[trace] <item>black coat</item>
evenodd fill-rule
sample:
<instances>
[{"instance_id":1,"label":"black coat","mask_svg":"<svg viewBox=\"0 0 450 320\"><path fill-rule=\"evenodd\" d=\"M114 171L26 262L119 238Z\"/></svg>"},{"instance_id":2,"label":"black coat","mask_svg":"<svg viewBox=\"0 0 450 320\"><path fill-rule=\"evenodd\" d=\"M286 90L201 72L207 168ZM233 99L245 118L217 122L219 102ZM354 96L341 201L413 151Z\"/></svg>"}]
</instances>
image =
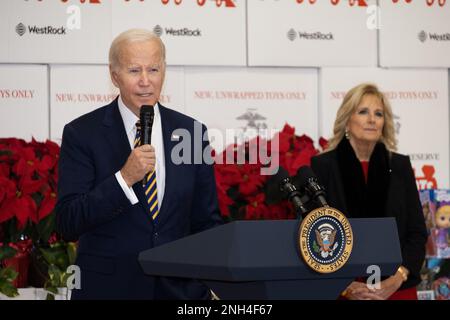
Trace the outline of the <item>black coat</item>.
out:
<instances>
[{"instance_id":1,"label":"black coat","mask_svg":"<svg viewBox=\"0 0 450 320\"><path fill-rule=\"evenodd\" d=\"M369 171L367 184L365 183L362 167L349 143L344 139L336 149L312 158L311 165L320 182L325 188L329 205L341 211L350 218L377 217L395 217L397 225L403 260L402 264L410 271L409 279L402 285L402 289L417 285L420 281L420 272L425 256L425 247L427 236L422 210L412 167L408 156L395 153L387 152L383 144L378 144L371 157L369 164Z\"/></svg>"}]
</instances>

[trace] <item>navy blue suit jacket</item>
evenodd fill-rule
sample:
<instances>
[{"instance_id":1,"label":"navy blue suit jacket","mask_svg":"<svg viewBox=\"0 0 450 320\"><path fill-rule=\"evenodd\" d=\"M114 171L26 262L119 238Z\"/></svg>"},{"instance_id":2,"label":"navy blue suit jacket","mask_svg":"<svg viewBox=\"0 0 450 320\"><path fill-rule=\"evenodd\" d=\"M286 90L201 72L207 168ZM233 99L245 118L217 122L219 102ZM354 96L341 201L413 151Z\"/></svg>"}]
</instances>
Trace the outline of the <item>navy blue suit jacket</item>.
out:
<instances>
[{"instance_id":1,"label":"navy blue suit jacket","mask_svg":"<svg viewBox=\"0 0 450 320\"><path fill-rule=\"evenodd\" d=\"M140 252L212 227L222 223L218 207L213 167L204 163L175 165L171 160L172 148L182 141L170 141L175 129L186 129L191 135L191 141L186 141L193 149L194 141L194 119L159 105L162 125L166 172L164 197L158 218L155 223L150 217L145 206L143 189L139 182L133 188L140 202L132 206L116 180L115 173L123 167L131 151L129 143L118 107L117 98L112 103L78 118L66 125L64 129L59 165L58 200L56 207L57 228L66 240L79 240L76 264L81 268L81 289L72 291L72 299L201 299L209 297L209 292L205 286L198 281L174 278L153 277L145 275L138 262L137 257ZM203 148L209 145L207 141L200 144ZM207 129L197 122L203 132ZM194 159L194 151L189 159Z\"/></svg>"}]
</instances>

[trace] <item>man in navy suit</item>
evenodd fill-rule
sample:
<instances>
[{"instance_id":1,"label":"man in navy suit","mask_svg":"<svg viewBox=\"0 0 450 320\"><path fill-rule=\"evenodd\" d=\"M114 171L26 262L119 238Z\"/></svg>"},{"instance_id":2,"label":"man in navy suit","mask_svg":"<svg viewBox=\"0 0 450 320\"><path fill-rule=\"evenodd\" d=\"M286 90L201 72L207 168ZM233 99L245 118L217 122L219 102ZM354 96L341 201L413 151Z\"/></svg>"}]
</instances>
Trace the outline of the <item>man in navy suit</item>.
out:
<instances>
[{"instance_id":1,"label":"man in navy suit","mask_svg":"<svg viewBox=\"0 0 450 320\"><path fill-rule=\"evenodd\" d=\"M206 128L191 118L165 107L158 103L165 75L165 47L160 39L148 30L132 29L120 34L112 43L109 55L111 80L121 93L113 102L76 119L64 127L59 166L58 202L56 206L57 228L66 240L78 241L77 264L81 271L81 289L72 290L72 299L209 299L210 291L199 281L186 279L157 277L145 275L138 262L138 254L142 251L218 225L221 221L217 200L214 172L208 161L194 162L195 152L201 152L210 145L199 136L202 148L194 148L194 127L200 127L205 134ZM134 147L141 105L154 105L154 119L151 135L151 144ZM190 133L191 160L177 165L173 160L172 150L179 142L180 136L175 134L178 128ZM151 183L151 191L142 185L144 177Z\"/></svg>"}]
</instances>

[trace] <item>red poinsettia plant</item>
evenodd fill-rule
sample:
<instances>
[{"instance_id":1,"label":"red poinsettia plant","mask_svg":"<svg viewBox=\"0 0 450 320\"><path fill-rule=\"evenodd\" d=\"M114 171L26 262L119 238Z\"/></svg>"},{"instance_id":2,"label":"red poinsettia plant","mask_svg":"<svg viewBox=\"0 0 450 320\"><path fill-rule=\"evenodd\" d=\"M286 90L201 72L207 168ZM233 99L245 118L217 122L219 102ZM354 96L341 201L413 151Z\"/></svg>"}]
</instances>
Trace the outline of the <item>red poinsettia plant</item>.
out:
<instances>
[{"instance_id":1,"label":"red poinsettia plant","mask_svg":"<svg viewBox=\"0 0 450 320\"><path fill-rule=\"evenodd\" d=\"M271 161L270 166L274 168L281 166L288 172L290 176L294 176L299 168L305 165L310 165L310 159L320 151L314 147L314 141L306 135L295 135L295 128L286 124L281 132L277 133L269 142L259 137L242 145L231 145L222 152L216 156L215 173L220 210L224 218L229 221L233 220L274 219L288 219L295 218L295 213L291 204L281 196L278 187L272 184L272 175L267 174L263 169L269 167L259 157L251 156L260 151L258 149L264 148L262 154L267 154ZM238 163L239 152L245 153L245 162ZM322 147L327 143L322 137L319 142ZM248 161L252 158L258 161Z\"/></svg>"},{"instance_id":2,"label":"red poinsettia plant","mask_svg":"<svg viewBox=\"0 0 450 320\"><path fill-rule=\"evenodd\" d=\"M57 144L48 140L44 143L33 140L27 143L19 138L0 139L0 291L10 296L17 295L17 287L24 286L17 281L25 274L33 274L37 277L44 278L43 286L50 292L56 293L58 287L65 286L68 274L66 272L68 266L74 263L76 252L76 244L64 242L55 231L55 217L53 213L56 202L57 174L58 161L60 148ZM311 138L305 135L297 136L294 128L286 124L282 131L269 140L258 137L242 145L230 145L221 153L216 155L215 174L220 209L225 220L250 219L287 219L296 217L292 205L281 197L277 186L271 184L272 176L265 169L282 167L288 171L289 175L293 176L301 166L310 164L310 158L318 153ZM257 156L255 161L255 154L268 155L269 163ZM319 144L323 147L327 141L320 139ZM238 161L242 154L243 150L244 161ZM26 261L18 266L18 261Z\"/></svg>"},{"instance_id":3,"label":"red poinsettia plant","mask_svg":"<svg viewBox=\"0 0 450 320\"><path fill-rule=\"evenodd\" d=\"M31 225L37 225L47 217L52 212L56 202L57 167L60 147L55 143L48 140L44 143L37 142L33 139L30 143L26 143L23 139L9 138L7 139L0 139L0 225L9 220L14 227L7 230L3 230L3 237L9 237L5 240L13 241L17 241L19 235L29 231L25 229Z\"/></svg>"},{"instance_id":4,"label":"red poinsettia plant","mask_svg":"<svg viewBox=\"0 0 450 320\"><path fill-rule=\"evenodd\" d=\"M33 247L48 246L58 241L55 231L55 224L53 212L56 202L57 170L60 147L52 141L38 142L34 140L27 142L21 139L11 138L1 138L0 143L0 258L1 264L4 268L0 270L4 277L0 279L0 291L11 294L12 287L10 282L15 279L12 284L19 287L25 285L30 262L29 254ZM9 269L13 268L19 275L15 278L15 273Z\"/></svg>"}]
</instances>

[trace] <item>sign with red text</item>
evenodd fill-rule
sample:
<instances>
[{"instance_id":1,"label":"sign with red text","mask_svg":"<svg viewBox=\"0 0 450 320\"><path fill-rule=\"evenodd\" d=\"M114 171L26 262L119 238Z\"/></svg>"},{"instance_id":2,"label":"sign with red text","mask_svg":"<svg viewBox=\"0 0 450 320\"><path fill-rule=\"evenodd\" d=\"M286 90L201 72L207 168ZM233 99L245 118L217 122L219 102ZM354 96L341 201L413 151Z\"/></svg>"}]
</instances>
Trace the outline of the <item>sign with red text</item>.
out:
<instances>
[{"instance_id":1,"label":"sign with red text","mask_svg":"<svg viewBox=\"0 0 450 320\"><path fill-rule=\"evenodd\" d=\"M440 0L419 0L406 2L402 1L380 1L381 18L380 33L380 65L388 67L450 67L450 1Z\"/></svg>"},{"instance_id":2,"label":"sign with red text","mask_svg":"<svg viewBox=\"0 0 450 320\"><path fill-rule=\"evenodd\" d=\"M377 62L377 35L376 26L377 12L375 0L355 1L298 1L248 0L248 47L249 65L256 66L375 66Z\"/></svg>"},{"instance_id":3,"label":"sign with red text","mask_svg":"<svg viewBox=\"0 0 450 320\"><path fill-rule=\"evenodd\" d=\"M359 84L365 82L371 82L377 84L380 90L386 94L392 106L394 117L394 122L398 144L398 152L409 155L419 183L423 184L423 189L435 180L438 188L449 188L449 103L448 74L447 70L431 69L408 69L396 70L356 68L352 69L336 68L324 68L321 74L321 110L320 133L326 138L331 137L336 113L347 91Z\"/></svg>"},{"instance_id":4,"label":"sign with red text","mask_svg":"<svg viewBox=\"0 0 450 320\"><path fill-rule=\"evenodd\" d=\"M186 73L186 113L207 125L210 132L214 130L226 140L211 141L212 146L218 151L233 143L234 138L244 141L255 136L281 130L286 123L295 127L297 135L306 134L317 142L317 123L318 119L317 102L317 71L310 69L306 70L278 68L274 69L244 68L229 68L225 69L209 68L187 68Z\"/></svg>"},{"instance_id":5,"label":"sign with red text","mask_svg":"<svg viewBox=\"0 0 450 320\"><path fill-rule=\"evenodd\" d=\"M33 0L25 1L7 0L0 3L0 14L7 22L5 29L0 35L2 42L6 47L8 52L8 59L4 59L3 55L0 55L1 61L6 62L45 63L107 63L109 46L111 41L111 2L91 3L87 1L41 1Z\"/></svg>"},{"instance_id":6,"label":"sign with red text","mask_svg":"<svg viewBox=\"0 0 450 320\"><path fill-rule=\"evenodd\" d=\"M112 32L114 36L130 28L144 28L152 30L159 35L166 45L167 53L167 63L171 65L235 65L242 66L246 64L246 53L245 2L234 0L204 1L179 0L173 1L167 0L165 1L138 1L134 2L120 1L114 1L112 5Z\"/></svg>"},{"instance_id":7,"label":"sign with red text","mask_svg":"<svg viewBox=\"0 0 450 320\"><path fill-rule=\"evenodd\" d=\"M29 141L33 137L37 140L43 141L49 137L48 102L48 75L46 66L28 65L11 65L0 65L0 137L10 137L21 138Z\"/></svg>"},{"instance_id":8,"label":"sign with red text","mask_svg":"<svg viewBox=\"0 0 450 320\"><path fill-rule=\"evenodd\" d=\"M99 66L52 66L50 74L51 80L51 122L50 131L52 140L60 144L64 125L76 118L84 114L110 103L119 94L119 90L115 88L110 79L109 68L105 65ZM161 97L160 102L165 106L180 111L184 111L184 97L183 93L184 79L184 73L182 68L168 68L166 75L166 82Z\"/></svg>"}]
</instances>

